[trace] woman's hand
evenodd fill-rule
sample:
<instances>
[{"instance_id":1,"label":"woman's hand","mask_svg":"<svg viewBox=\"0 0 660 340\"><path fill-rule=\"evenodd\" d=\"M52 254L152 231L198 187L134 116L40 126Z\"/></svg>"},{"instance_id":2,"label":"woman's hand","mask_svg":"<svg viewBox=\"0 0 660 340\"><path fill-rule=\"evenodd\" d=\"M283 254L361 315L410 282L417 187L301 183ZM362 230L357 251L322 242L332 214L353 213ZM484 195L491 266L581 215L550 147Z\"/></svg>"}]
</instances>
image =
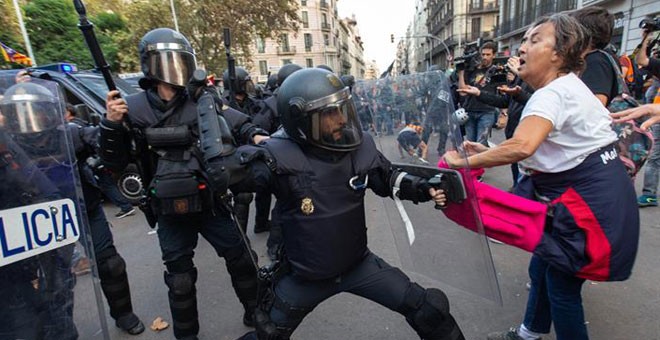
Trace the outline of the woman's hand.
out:
<instances>
[{"instance_id":1,"label":"woman's hand","mask_svg":"<svg viewBox=\"0 0 660 340\"><path fill-rule=\"evenodd\" d=\"M647 104L638 107L610 114L611 117L614 118L614 122L618 123L633 119L639 118L645 116L650 116L641 126L642 129L649 129L652 125L656 123L660 123L660 104Z\"/></svg>"},{"instance_id":2,"label":"woman's hand","mask_svg":"<svg viewBox=\"0 0 660 340\"><path fill-rule=\"evenodd\" d=\"M476 96L480 96L481 90L476 87L468 85L466 87L457 89L457 92L462 95L469 95Z\"/></svg>"},{"instance_id":3,"label":"woman's hand","mask_svg":"<svg viewBox=\"0 0 660 340\"><path fill-rule=\"evenodd\" d=\"M443 156L443 158L449 167L453 169L466 167L466 163L464 159L457 151L453 150L449 151L447 151Z\"/></svg>"},{"instance_id":4,"label":"woman's hand","mask_svg":"<svg viewBox=\"0 0 660 340\"><path fill-rule=\"evenodd\" d=\"M108 92L106 100L106 111L107 109L106 118L109 120L115 122L122 122L124 115L128 113L128 107L124 99L118 96L121 94L116 90Z\"/></svg>"},{"instance_id":5,"label":"woman's hand","mask_svg":"<svg viewBox=\"0 0 660 340\"><path fill-rule=\"evenodd\" d=\"M444 193L444 191L440 189L430 188L429 193L436 205L443 207L446 205L446 196Z\"/></svg>"},{"instance_id":6,"label":"woman's hand","mask_svg":"<svg viewBox=\"0 0 660 340\"><path fill-rule=\"evenodd\" d=\"M488 150L489 148L480 143L476 142L466 141L464 143L463 141L463 146L469 156L483 152Z\"/></svg>"}]
</instances>

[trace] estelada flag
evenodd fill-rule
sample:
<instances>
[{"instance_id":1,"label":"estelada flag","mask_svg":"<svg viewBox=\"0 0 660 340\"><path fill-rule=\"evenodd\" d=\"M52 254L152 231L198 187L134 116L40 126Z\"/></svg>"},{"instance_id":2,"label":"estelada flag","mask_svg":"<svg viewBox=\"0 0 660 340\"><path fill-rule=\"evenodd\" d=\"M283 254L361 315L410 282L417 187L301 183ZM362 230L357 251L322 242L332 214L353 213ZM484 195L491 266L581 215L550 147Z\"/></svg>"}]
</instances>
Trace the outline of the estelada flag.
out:
<instances>
[{"instance_id":1,"label":"estelada flag","mask_svg":"<svg viewBox=\"0 0 660 340\"><path fill-rule=\"evenodd\" d=\"M28 66L32 65L31 59L27 56L18 52L15 50L5 45L4 43L0 42L0 50L6 62L12 62Z\"/></svg>"}]
</instances>

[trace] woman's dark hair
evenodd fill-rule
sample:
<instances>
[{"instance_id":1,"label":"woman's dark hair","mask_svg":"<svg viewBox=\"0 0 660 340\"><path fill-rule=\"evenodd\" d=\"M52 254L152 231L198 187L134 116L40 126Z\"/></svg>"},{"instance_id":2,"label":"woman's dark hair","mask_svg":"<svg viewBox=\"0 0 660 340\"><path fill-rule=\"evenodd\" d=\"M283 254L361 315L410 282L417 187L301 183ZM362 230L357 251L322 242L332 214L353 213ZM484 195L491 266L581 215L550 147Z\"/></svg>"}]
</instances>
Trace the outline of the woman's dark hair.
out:
<instances>
[{"instance_id":1,"label":"woman's dark hair","mask_svg":"<svg viewBox=\"0 0 660 340\"><path fill-rule=\"evenodd\" d=\"M586 7L568 13L577 20L585 29L588 36L591 37L591 45L597 49L604 49L609 43L613 34L614 16L608 12L605 8L597 6L592 6Z\"/></svg>"},{"instance_id":2,"label":"woman's dark hair","mask_svg":"<svg viewBox=\"0 0 660 340\"><path fill-rule=\"evenodd\" d=\"M583 27L575 18L563 13L557 13L550 16L542 17L535 22L531 27L536 27L546 23L550 23L554 26L555 36L555 43L554 50L562 58L563 63L560 67L560 71L565 72L580 72L585 67L584 52L590 45L590 40Z\"/></svg>"}]
</instances>

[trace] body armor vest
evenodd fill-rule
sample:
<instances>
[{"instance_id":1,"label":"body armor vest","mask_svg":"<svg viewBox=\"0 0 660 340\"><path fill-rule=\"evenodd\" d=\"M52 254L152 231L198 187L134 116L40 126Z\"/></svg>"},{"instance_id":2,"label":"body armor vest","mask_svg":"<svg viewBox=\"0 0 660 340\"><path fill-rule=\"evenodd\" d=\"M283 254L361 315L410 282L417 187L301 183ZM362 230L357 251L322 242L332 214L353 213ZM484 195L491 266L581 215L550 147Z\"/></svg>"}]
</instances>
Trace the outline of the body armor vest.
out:
<instances>
[{"instance_id":1,"label":"body armor vest","mask_svg":"<svg viewBox=\"0 0 660 340\"><path fill-rule=\"evenodd\" d=\"M277 161L275 170L281 188L289 191L288 195L278 195L276 209L283 225L284 248L294 274L309 280L327 279L338 276L350 269L360 261L368 251L364 207L364 197L366 187L355 190L348 183L354 176L363 177L378 163L378 152L372 139L366 134L362 143L357 150L345 153L337 162L330 162L306 155L297 143L287 138L272 138L264 144Z\"/></svg>"}]
</instances>

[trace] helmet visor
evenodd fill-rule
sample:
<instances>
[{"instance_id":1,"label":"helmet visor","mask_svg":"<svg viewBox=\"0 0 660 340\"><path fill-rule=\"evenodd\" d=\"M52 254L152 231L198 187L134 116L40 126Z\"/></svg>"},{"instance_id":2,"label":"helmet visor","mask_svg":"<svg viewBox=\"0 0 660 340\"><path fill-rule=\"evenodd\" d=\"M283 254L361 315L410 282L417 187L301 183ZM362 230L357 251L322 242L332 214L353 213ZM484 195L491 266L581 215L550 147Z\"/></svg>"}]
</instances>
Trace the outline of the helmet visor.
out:
<instances>
[{"instance_id":1,"label":"helmet visor","mask_svg":"<svg viewBox=\"0 0 660 340\"><path fill-rule=\"evenodd\" d=\"M326 105L309 113L311 118L310 125L311 135L309 139L311 143L323 148L336 151L348 151L354 149L361 144L362 133L356 111L352 100L349 95L349 98L330 104Z\"/></svg>"},{"instance_id":2,"label":"helmet visor","mask_svg":"<svg viewBox=\"0 0 660 340\"><path fill-rule=\"evenodd\" d=\"M8 131L13 133L26 134L41 132L58 126L58 108L53 102L46 99L39 95L27 94L13 94L15 95L5 97L0 108L4 115L4 123Z\"/></svg>"},{"instance_id":3,"label":"helmet visor","mask_svg":"<svg viewBox=\"0 0 660 340\"><path fill-rule=\"evenodd\" d=\"M151 77L172 85L183 87L187 85L192 75L196 68L196 62L194 54L186 51L168 50L158 50L150 53L147 61L148 65L148 69Z\"/></svg>"}]
</instances>

